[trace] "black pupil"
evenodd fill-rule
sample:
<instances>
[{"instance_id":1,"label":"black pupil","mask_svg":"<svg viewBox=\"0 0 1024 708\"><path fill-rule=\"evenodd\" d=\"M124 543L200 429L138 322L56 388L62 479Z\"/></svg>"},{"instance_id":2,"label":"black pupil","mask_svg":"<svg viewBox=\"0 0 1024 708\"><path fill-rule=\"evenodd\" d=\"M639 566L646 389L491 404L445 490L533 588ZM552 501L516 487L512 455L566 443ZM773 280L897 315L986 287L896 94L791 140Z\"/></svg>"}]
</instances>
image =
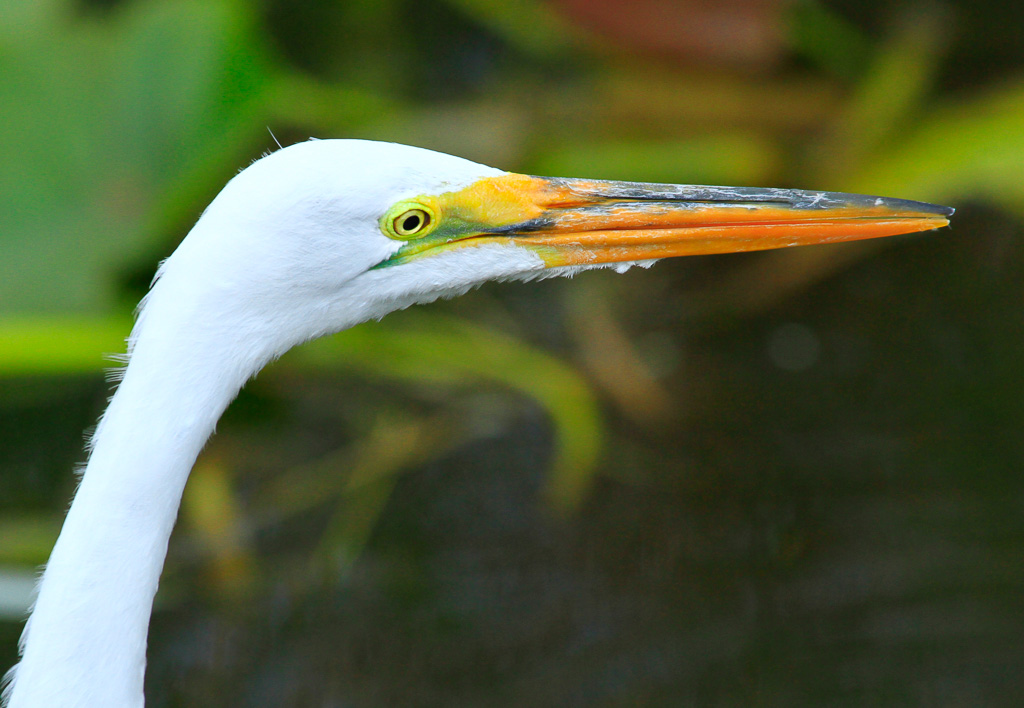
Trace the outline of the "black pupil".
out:
<instances>
[{"instance_id":1,"label":"black pupil","mask_svg":"<svg viewBox=\"0 0 1024 708\"><path fill-rule=\"evenodd\" d=\"M417 229L421 222L421 217L417 214L411 214L404 219L402 225L404 230L408 232Z\"/></svg>"}]
</instances>

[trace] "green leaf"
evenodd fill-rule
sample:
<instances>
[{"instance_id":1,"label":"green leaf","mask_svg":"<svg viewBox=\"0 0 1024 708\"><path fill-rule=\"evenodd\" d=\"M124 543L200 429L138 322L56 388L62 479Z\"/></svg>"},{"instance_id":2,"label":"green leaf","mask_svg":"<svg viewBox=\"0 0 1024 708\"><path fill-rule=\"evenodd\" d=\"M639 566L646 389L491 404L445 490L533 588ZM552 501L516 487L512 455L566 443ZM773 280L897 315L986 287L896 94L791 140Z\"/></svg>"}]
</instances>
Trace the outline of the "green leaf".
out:
<instances>
[{"instance_id":1,"label":"green leaf","mask_svg":"<svg viewBox=\"0 0 1024 708\"><path fill-rule=\"evenodd\" d=\"M589 487L600 450L603 432L599 409L591 389L574 369L549 355L505 334L462 320L419 310L394 314L382 322L363 325L295 349L274 366L321 369L345 368L376 376L455 387L499 385L522 393L537 401L550 415L557 434L556 451L546 496L555 508L567 510L580 503ZM105 354L124 352L124 340L131 328L125 318L60 319L41 318L0 320L0 377L97 372L111 365Z\"/></svg>"},{"instance_id":2,"label":"green leaf","mask_svg":"<svg viewBox=\"0 0 1024 708\"><path fill-rule=\"evenodd\" d=\"M52 5L63 17L44 22L20 12L20 24L39 29L6 46L0 57L0 102L4 107L4 130L0 132L0 210L4 223L0 239L0 305L6 313L71 311L96 313L109 309L116 299L110 277L145 251L154 235L148 225L165 194L214 159L219 163L239 149L241 135L261 129L256 109L265 85L263 61L250 28L240 19L238 4L224 0L165 3L150 1L131 6L103 23L71 16L71 8Z\"/></svg>"},{"instance_id":3,"label":"green leaf","mask_svg":"<svg viewBox=\"0 0 1024 708\"><path fill-rule=\"evenodd\" d=\"M535 0L520 0L514 3L492 2L485 0L445 0L451 5L490 29L510 44L529 54L547 56L565 52L572 40L581 36L580 32L554 12L550 4Z\"/></svg>"},{"instance_id":4,"label":"green leaf","mask_svg":"<svg viewBox=\"0 0 1024 708\"><path fill-rule=\"evenodd\" d=\"M602 426L598 406L589 387L574 369L552 357L520 341L470 322L423 311L412 313L395 313L382 322L362 325L295 350L284 359L285 363L295 366L349 368L380 377L455 386L498 384L525 394L538 402L550 415L557 434L556 453L546 492L548 499L555 509L568 510L580 503L590 485L601 446Z\"/></svg>"},{"instance_id":5,"label":"green leaf","mask_svg":"<svg viewBox=\"0 0 1024 708\"><path fill-rule=\"evenodd\" d=\"M777 171L781 160L777 148L772 141L749 133L733 132L667 141L650 140L614 141L564 141L538 157L530 167L537 174L570 176L583 175L614 179L678 183L684 174L688 181L707 184L761 184Z\"/></svg>"},{"instance_id":6,"label":"green leaf","mask_svg":"<svg viewBox=\"0 0 1024 708\"><path fill-rule=\"evenodd\" d=\"M1024 215L1024 142L1024 84L1019 82L971 99L966 99L936 110L897 143L878 153L851 180L850 189L883 192L955 205L966 199L987 201Z\"/></svg>"},{"instance_id":7,"label":"green leaf","mask_svg":"<svg viewBox=\"0 0 1024 708\"><path fill-rule=\"evenodd\" d=\"M62 520L61 516L49 515L21 515L0 518L0 538L4 539L0 547L0 564L34 567L44 563L58 536Z\"/></svg>"},{"instance_id":8,"label":"green leaf","mask_svg":"<svg viewBox=\"0 0 1024 708\"><path fill-rule=\"evenodd\" d=\"M853 79L860 74L869 56L869 43L860 29L848 21L838 12L815 0L803 0L792 4L790 9L788 38L794 49L824 68L845 79Z\"/></svg>"},{"instance_id":9,"label":"green leaf","mask_svg":"<svg viewBox=\"0 0 1024 708\"><path fill-rule=\"evenodd\" d=\"M826 182L834 175L845 175L870 161L878 150L898 140L916 116L927 91L931 87L941 53L942 15L916 13L905 18L898 30L872 60L864 77L839 118L834 132L818 152L817 164L822 165L817 171Z\"/></svg>"},{"instance_id":10,"label":"green leaf","mask_svg":"<svg viewBox=\"0 0 1024 708\"><path fill-rule=\"evenodd\" d=\"M108 355L125 352L125 340L130 330L130 321L126 318L23 318L0 319L0 377L76 374L97 373L113 365Z\"/></svg>"}]
</instances>

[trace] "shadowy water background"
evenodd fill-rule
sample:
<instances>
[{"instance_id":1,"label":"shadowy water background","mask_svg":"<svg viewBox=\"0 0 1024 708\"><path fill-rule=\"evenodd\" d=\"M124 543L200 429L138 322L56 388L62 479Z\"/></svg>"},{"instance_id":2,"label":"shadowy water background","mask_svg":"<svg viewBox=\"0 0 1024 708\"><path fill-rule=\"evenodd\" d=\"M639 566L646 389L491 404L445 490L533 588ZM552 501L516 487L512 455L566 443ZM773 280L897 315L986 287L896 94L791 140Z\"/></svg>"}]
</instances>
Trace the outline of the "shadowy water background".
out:
<instances>
[{"instance_id":1,"label":"shadowy water background","mask_svg":"<svg viewBox=\"0 0 1024 708\"><path fill-rule=\"evenodd\" d=\"M1024 207L1024 7L1008 3L700 2L284 1L18 0L0 5L0 664L11 665L35 569L44 562L71 494L83 438L109 396L102 354L121 350L133 308L155 271L227 178L265 151L313 136L394 140L447 151L503 168L537 174L844 190L920 199L958 207L952 230L876 242L668 261L650 269L528 284L492 284L457 300L415 309L302 348L263 372L230 408L190 480L153 618L146 688L150 706L341 706L1016 705L1024 690L1024 435L1024 253L1021 242Z\"/></svg>"}]
</instances>

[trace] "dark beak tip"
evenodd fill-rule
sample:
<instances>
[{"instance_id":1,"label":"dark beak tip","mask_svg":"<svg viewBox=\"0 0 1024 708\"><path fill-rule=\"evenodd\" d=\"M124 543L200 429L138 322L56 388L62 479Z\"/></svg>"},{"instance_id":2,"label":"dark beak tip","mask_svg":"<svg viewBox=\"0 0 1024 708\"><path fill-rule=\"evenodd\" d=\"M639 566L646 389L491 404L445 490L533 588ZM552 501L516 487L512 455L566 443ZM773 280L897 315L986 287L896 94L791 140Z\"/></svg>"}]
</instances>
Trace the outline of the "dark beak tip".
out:
<instances>
[{"instance_id":1,"label":"dark beak tip","mask_svg":"<svg viewBox=\"0 0 1024 708\"><path fill-rule=\"evenodd\" d=\"M894 211L914 214L926 216L933 216L949 218L954 214L956 208L929 203L910 200L890 198L866 197L862 203L866 202L869 199L874 199L876 204L883 204L888 208Z\"/></svg>"},{"instance_id":2,"label":"dark beak tip","mask_svg":"<svg viewBox=\"0 0 1024 708\"><path fill-rule=\"evenodd\" d=\"M924 206L928 207L925 211L927 213L948 218L952 216L955 212L955 208L946 206L929 204L924 204Z\"/></svg>"}]
</instances>

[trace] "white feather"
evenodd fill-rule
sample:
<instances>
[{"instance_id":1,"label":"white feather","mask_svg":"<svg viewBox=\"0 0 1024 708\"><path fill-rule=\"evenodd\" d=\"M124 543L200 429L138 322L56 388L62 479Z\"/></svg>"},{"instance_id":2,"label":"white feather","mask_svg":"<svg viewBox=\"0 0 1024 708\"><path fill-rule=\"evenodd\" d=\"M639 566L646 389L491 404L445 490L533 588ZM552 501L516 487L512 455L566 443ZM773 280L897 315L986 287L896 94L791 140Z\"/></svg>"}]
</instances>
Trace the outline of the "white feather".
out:
<instances>
[{"instance_id":1,"label":"white feather","mask_svg":"<svg viewBox=\"0 0 1024 708\"><path fill-rule=\"evenodd\" d=\"M408 306L459 294L490 279L524 279L573 274L584 267L548 269L533 251L508 244L455 249L393 267L372 269L401 246L381 233L377 220L400 199L455 190L502 171L446 155L394 144L331 140L302 143L271 153L237 175L214 200L172 256L161 265L128 341L127 366L112 376L121 382L89 445L91 453L72 506L39 585L35 607L22 635L22 662L8 673L4 699L10 708L141 708L147 631L153 601L184 485L195 459L223 411L243 384L269 361L299 343Z\"/></svg>"}]
</instances>

